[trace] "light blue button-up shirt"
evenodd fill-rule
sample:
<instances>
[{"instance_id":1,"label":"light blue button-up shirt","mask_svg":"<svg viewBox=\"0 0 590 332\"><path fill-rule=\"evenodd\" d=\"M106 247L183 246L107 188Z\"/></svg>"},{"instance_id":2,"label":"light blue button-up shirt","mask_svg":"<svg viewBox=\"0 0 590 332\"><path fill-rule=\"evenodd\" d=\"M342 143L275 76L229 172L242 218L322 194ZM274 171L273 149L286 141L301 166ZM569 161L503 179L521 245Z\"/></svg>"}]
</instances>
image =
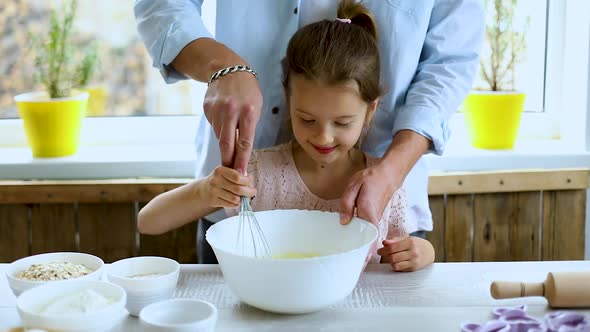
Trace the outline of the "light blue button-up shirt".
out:
<instances>
[{"instance_id":1,"label":"light blue button-up shirt","mask_svg":"<svg viewBox=\"0 0 590 332\"><path fill-rule=\"evenodd\" d=\"M378 27L382 77L387 93L382 99L373 121L372 127L363 143L363 150L371 155L382 156L389 146L395 133L401 130L412 130L432 140L431 152L441 154L450 135L448 121L470 89L478 66L479 52L483 35L484 15L481 0L364 0L363 2L375 16ZM264 102L261 118L256 131L255 148L267 147L287 141L287 114L281 81L282 77L280 62L284 56L289 39L299 27L299 0L217 0L216 40L228 46L247 61L258 74ZM160 70L167 83L187 78L170 67L170 63L189 42L199 38L214 38L205 27L201 18L202 0L136 0L135 9L139 32L153 60L153 66ZM427 167L422 157L408 175L404 184L408 195L410 223L408 231L432 230L432 218L428 207L427 184ZM200 175L207 174L220 162L217 142L205 118L201 117L197 139L197 155L202 157L197 166ZM275 106L279 110L276 115L271 111Z\"/></svg>"}]
</instances>

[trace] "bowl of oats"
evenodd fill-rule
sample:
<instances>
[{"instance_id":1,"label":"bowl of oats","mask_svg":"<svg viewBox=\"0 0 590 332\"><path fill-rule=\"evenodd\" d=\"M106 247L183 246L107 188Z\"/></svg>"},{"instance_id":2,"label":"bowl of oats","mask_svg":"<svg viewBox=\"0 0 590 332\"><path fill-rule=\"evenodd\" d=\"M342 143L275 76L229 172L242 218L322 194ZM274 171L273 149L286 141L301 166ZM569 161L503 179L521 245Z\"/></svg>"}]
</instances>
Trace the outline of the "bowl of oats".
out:
<instances>
[{"instance_id":1,"label":"bowl of oats","mask_svg":"<svg viewBox=\"0 0 590 332\"><path fill-rule=\"evenodd\" d=\"M168 258L155 256L142 256L119 260L109 265L106 270L106 274L109 281L122 287L127 292L127 300L126 307L130 314L137 317L142 308L152 303L164 300L171 298L175 290L179 276L180 267L179 263L174 260Z\"/></svg>"},{"instance_id":2,"label":"bowl of oats","mask_svg":"<svg viewBox=\"0 0 590 332\"><path fill-rule=\"evenodd\" d=\"M16 297L25 290L50 282L75 279L88 280L99 280L102 278L104 263L102 259L96 256L84 253L70 252L57 252L34 255L20 259L9 264L6 275L9 285Z\"/></svg>"}]
</instances>

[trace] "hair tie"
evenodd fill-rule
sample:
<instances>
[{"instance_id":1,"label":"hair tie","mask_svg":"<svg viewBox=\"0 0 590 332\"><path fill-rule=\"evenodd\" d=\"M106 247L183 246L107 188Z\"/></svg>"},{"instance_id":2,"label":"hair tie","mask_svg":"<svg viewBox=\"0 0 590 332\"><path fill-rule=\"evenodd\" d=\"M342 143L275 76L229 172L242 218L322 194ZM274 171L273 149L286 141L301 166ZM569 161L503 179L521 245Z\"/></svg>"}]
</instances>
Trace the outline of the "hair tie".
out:
<instances>
[{"instance_id":1,"label":"hair tie","mask_svg":"<svg viewBox=\"0 0 590 332\"><path fill-rule=\"evenodd\" d=\"M336 20L344 23L349 23L350 25L351 21L352 20L348 19L336 18Z\"/></svg>"}]
</instances>

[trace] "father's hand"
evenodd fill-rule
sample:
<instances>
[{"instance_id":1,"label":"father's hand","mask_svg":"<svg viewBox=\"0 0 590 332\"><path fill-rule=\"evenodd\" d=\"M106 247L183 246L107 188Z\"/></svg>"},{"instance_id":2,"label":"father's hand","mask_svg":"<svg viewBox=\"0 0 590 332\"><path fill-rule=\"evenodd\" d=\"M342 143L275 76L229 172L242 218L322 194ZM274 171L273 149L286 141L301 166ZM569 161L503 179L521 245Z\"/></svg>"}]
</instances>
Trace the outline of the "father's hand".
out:
<instances>
[{"instance_id":1,"label":"father's hand","mask_svg":"<svg viewBox=\"0 0 590 332\"><path fill-rule=\"evenodd\" d=\"M210 84L206 93L204 101L204 111L207 118L214 130L216 136L219 140L219 146L223 166L233 168L243 172L247 167L253 146L256 125L260 117L263 99L257 79L252 74L245 72L236 72L221 77ZM239 129L239 137L236 143L236 129Z\"/></svg>"},{"instance_id":2,"label":"father's hand","mask_svg":"<svg viewBox=\"0 0 590 332\"><path fill-rule=\"evenodd\" d=\"M395 174L392 168L388 168L382 161L381 163L357 172L351 179L340 201L340 218L341 224L348 224L354 216L354 208L357 207L357 216L370 222L376 225L381 217L394 192L399 188L403 182L403 174Z\"/></svg>"},{"instance_id":3,"label":"father's hand","mask_svg":"<svg viewBox=\"0 0 590 332\"><path fill-rule=\"evenodd\" d=\"M358 217L377 224L394 192L401 187L408 173L419 159L429 148L431 141L423 136L411 130L400 130L394 137L392 143L378 164L356 173L350 181L341 199L340 208L341 224L348 224L354 215L354 209L356 206Z\"/></svg>"}]
</instances>

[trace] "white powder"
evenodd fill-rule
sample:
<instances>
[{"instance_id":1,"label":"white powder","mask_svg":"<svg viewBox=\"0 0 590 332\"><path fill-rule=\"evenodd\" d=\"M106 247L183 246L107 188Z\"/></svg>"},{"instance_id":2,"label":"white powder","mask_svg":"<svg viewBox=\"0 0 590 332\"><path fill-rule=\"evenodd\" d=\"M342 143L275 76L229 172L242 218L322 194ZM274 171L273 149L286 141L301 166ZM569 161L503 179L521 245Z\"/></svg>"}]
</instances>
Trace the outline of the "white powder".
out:
<instances>
[{"instance_id":1,"label":"white powder","mask_svg":"<svg viewBox=\"0 0 590 332\"><path fill-rule=\"evenodd\" d=\"M95 291L91 289L87 289L82 291L67 295L67 296L56 299L51 302L38 313L43 314L56 314L60 315L79 314L86 313L99 310L108 306L115 302L111 299L109 299Z\"/></svg>"}]
</instances>

